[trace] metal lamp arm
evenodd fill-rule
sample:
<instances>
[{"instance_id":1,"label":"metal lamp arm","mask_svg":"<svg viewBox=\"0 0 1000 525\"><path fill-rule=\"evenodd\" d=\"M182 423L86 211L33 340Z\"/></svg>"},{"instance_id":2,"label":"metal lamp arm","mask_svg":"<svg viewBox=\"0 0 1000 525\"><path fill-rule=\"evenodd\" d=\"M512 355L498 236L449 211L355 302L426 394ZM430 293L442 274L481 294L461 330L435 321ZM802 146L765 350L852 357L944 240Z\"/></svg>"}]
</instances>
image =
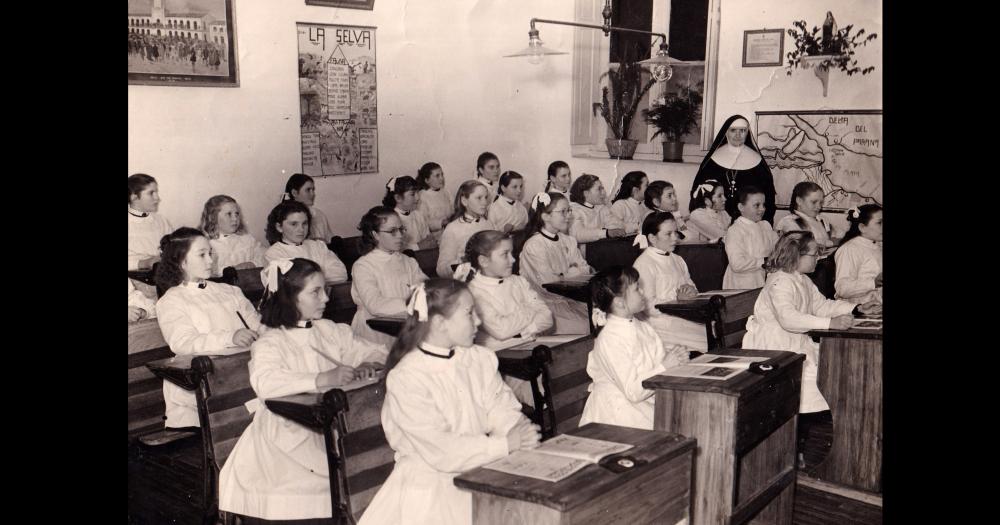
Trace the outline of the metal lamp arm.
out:
<instances>
[{"instance_id":1,"label":"metal lamp arm","mask_svg":"<svg viewBox=\"0 0 1000 525\"><path fill-rule=\"evenodd\" d=\"M533 18L530 21L531 31L536 31L535 23L546 23L560 25L589 28L602 30L606 36L611 32L624 32L644 34L660 38L664 44L666 41L666 35L662 33L606 25L601 25L543 19Z\"/></svg>"}]
</instances>

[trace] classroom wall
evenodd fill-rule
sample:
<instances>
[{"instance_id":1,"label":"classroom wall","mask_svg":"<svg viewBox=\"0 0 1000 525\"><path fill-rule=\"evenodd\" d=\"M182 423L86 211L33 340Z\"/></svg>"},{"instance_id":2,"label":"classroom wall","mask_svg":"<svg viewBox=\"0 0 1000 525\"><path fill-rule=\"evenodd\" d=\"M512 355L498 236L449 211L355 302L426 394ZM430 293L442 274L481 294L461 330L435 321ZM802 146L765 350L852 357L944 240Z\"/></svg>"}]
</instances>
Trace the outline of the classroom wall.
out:
<instances>
[{"instance_id":1,"label":"classroom wall","mask_svg":"<svg viewBox=\"0 0 1000 525\"><path fill-rule=\"evenodd\" d=\"M317 179L317 205L327 214L337 235L355 235L359 216L383 197L385 180L394 175L414 174L421 163L432 160L442 164L451 191L474 173L476 155L487 149L499 155L503 169L514 169L527 177L527 195L542 189L547 163L558 158L569 162L575 176L585 172L600 176L610 191L617 177L636 168L646 171L654 179L669 180L679 188L682 208L698 165L570 157L571 63L569 56L549 57L541 67L502 57L526 46L530 17L573 20L572 1L492 0L455 0L448 3L377 0L373 11L306 6L303 2L240 0L235 7L240 77L240 88L128 86L128 173L146 172L160 180L161 211L174 225L196 225L205 199L224 192L241 202L250 231L262 241L266 214L276 204L288 175L301 171L296 22L377 26L380 173ZM779 0L723 0L716 127L730 114L783 109L870 109L881 108L881 8L879 2L802 0L791 5ZM818 25L832 4L840 27L852 22L880 36L859 58L878 67L866 78L831 72L830 93L826 99L812 71L797 71L789 78L781 68L741 68L742 30L791 26L792 20L803 18ZM571 50L574 28L543 25L542 37L548 47Z\"/></svg>"}]
</instances>

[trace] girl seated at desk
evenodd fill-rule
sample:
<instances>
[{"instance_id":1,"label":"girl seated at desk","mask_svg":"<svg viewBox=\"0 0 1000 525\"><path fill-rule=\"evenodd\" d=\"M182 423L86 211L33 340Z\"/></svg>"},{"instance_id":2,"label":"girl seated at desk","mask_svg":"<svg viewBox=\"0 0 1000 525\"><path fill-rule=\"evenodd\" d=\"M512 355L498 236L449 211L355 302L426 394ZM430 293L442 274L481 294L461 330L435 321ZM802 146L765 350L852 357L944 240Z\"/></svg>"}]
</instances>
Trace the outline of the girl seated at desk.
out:
<instances>
[{"instance_id":1,"label":"girl seated at desk","mask_svg":"<svg viewBox=\"0 0 1000 525\"><path fill-rule=\"evenodd\" d=\"M325 244L331 241L332 229L326 216L315 204L316 191L314 179L306 174L296 173L291 176L286 183L285 191L282 196L282 201L294 201L306 205L310 226L307 238L319 240Z\"/></svg>"},{"instance_id":2,"label":"girl seated at desk","mask_svg":"<svg viewBox=\"0 0 1000 525\"><path fill-rule=\"evenodd\" d=\"M532 216L528 231L533 234L525 243L520 254L520 274L532 283L551 311L560 313L556 321L556 334L585 334L590 332L586 304L564 298L544 290L543 284L572 279L588 279L594 272L584 259L578 247L577 240L568 234L572 211L566 198L558 193L537 193L532 200Z\"/></svg>"},{"instance_id":3,"label":"girl seated at desk","mask_svg":"<svg viewBox=\"0 0 1000 525\"><path fill-rule=\"evenodd\" d=\"M600 328L593 348L588 357L587 372L593 381L579 424L581 426L593 422L653 430L654 420L654 391L643 388L642 381L680 363L665 352L662 342L654 329L647 323L634 316L646 309L646 299L639 285L639 274L633 267L613 266L596 275L591 281L594 324Z\"/></svg>"},{"instance_id":4,"label":"girl seated at desk","mask_svg":"<svg viewBox=\"0 0 1000 525\"><path fill-rule=\"evenodd\" d=\"M293 200L286 200L274 208L270 213L267 220L266 236L271 245L265 252L265 260L269 262L280 259L303 258L316 262L323 270L327 283L345 282L348 278L346 267L322 240L308 238L311 226L309 210L304 204Z\"/></svg>"},{"instance_id":5,"label":"girl seated at desk","mask_svg":"<svg viewBox=\"0 0 1000 525\"><path fill-rule=\"evenodd\" d=\"M725 250L729 261L723 277L723 289L751 289L763 287L765 279L765 271L763 267L765 261L772 251L777 240L777 236L768 222L762 220L765 212L765 194L760 190L752 186L746 186L738 191L738 209L741 215L729 228L724 238Z\"/></svg>"},{"instance_id":6,"label":"girl seated at desk","mask_svg":"<svg viewBox=\"0 0 1000 525\"><path fill-rule=\"evenodd\" d=\"M236 347L248 347L257 338L260 325L260 316L238 287L206 280L211 276L212 260L210 244L202 232L193 228L183 227L163 237L161 244L162 258L156 272L155 278L158 286L166 291L156 304L156 312L163 337L174 354L180 355L225 353ZM195 395L168 381L163 381L163 395L166 407L166 428L199 427Z\"/></svg>"},{"instance_id":7,"label":"girl seated at desk","mask_svg":"<svg viewBox=\"0 0 1000 525\"><path fill-rule=\"evenodd\" d=\"M836 272L835 289L837 298L860 302L874 300L882 303L882 249L883 231L882 226L883 216L882 207L876 204L866 204L848 211L847 218L851 226L835 254Z\"/></svg>"},{"instance_id":8,"label":"girl seated at desk","mask_svg":"<svg viewBox=\"0 0 1000 525\"><path fill-rule=\"evenodd\" d=\"M149 270L160 258L159 248L161 238L174 230L168 221L157 213L160 201L157 182L153 177L145 174L135 174L128 177L128 270Z\"/></svg>"},{"instance_id":9,"label":"girl seated at desk","mask_svg":"<svg viewBox=\"0 0 1000 525\"><path fill-rule=\"evenodd\" d=\"M558 160L551 162L547 169L547 181L543 192L555 192L561 194L568 199L570 198L571 184L571 171L568 165L565 161Z\"/></svg>"},{"instance_id":10,"label":"girl seated at desk","mask_svg":"<svg viewBox=\"0 0 1000 525\"><path fill-rule=\"evenodd\" d=\"M415 259L402 253L405 228L396 212L386 207L374 207L363 216L358 227L361 232L362 255L352 267L351 297L358 308L351 325L355 335L377 343L390 345L396 338L372 329L366 321L374 317L401 316L405 315L405 302L414 286L426 280L427 276L421 271Z\"/></svg>"},{"instance_id":11,"label":"girl seated at desk","mask_svg":"<svg viewBox=\"0 0 1000 525\"><path fill-rule=\"evenodd\" d=\"M823 419L829 420L829 406L818 389L817 378L819 359L819 343L812 340L807 334L808 330L821 329L847 330L853 325L853 314L875 314L881 312L881 305L873 301L861 305L848 301L826 299L807 275L815 269L820 249L810 232L792 231L782 235L764 266L769 276L754 305L754 312L747 322L742 348L790 351L805 354L806 358L803 367L799 414L823 413L799 419L799 448L808 437L809 428Z\"/></svg>"},{"instance_id":12,"label":"girl seated at desk","mask_svg":"<svg viewBox=\"0 0 1000 525\"><path fill-rule=\"evenodd\" d=\"M571 206L573 219L570 228L570 233L580 244L581 251L585 250L585 243L607 238L615 238L625 236L625 231L622 224L611 213L610 207L606 205L607 195L603 184L596 175L584 174L573 183L570 193Z\"/></svg>"},{"instance_id":13,"label":"girl seated at desk","mask_svg":"<svg viewBox=\"0 0 1000 525\"><path fill-rule=\"evenodd\" d=\"M443 171L440 165L434 162L427 162L418 171L417 183L420 188L418 210L423 213L434 240L439 241L444 228L448 223L454 211L452 199L449 192L444 188L445 182Z\"/></svg>"},{"instance_id":14,"label":"girl seated at desk","mask_svg":"<svg viewBox=\"0 0 1000 525\"><path fill-rule=\"evenodd\" d=\"M674 186L669 181L654 181L648 185L644 193L644 212L643 219L656 212L667 212L671 213L677 225L678 240L685 240L687 231L685 222L678 211L679 207ZM641 229L642 220L640 220L640 231Z\"/></svg>"},{"instance_id":15,"label":"girl seated at desk","mask_svg":"<svg viewBox=\"0 0 1000 525\"><path fill-rule=\"evenodd\" d=\"M476 338L476 343L492 348L497 348L515 338L528 339L546 332L553 326L552 312L525 278L512 273L514 258L512 254L513 244L508 234L493 230L474 233L467 243L464 262L456 269L455 278L467 283L475 301L476 310L482 324Z\"/></svg>"},{"instance_id":16,"label":"girl seated at desk","mask_svg":"<svg viewBox=\"0 0 1000 525\"><path fill-rule=\"evenodd\" d=\"M825 195L823 189L816 183L809 181L798 182L794 187L789 205L790 214L782 218L776 225L774 229L779 234L790 231L810 231L821 250L821 258L828 256L835 248L837 244L833 238L833 231L831 225L820 215Z\"/></svg>"},{"instance_id":17,"label":"girl seated at desk","mask_svg":"<svg viewBox=\"0 0 1000 525\"><path fill-rule=\"evenodd\" d=\"M489 191L485 185L475 180L469 180L462 183L456 195L454 215L442 234L436 271L439 277L451 278L454 271L453 265L461 264L461 258L468 240L476 232L492 229L492 225L485 217L489 203L488 197Z\"/></svg>"},{"instance_id":18,"label":"girl seated at desk","mask_svg":"<svg viewBox=\"0 0 1000 525\"><path fill-rule=\"evenodd\" d=\"M690 299L695 297L698 291L690 276L687 265L683 258L673 253L678 240L677 225L671 213L658 212L646 216L640 234L636 236L636 243L643 251L632 264L639 274L639 283L647 302L646 310L648 321L663 342L667 354L680 364L687 363L690 351L707 351L707 338L705 325L663 313L656 308L657 304L680 299Z\"/></svg>"},{"instance_id":19,"label":"girl seated at desk","mask_svg":"<svg viewBox=\"0 0 1000 525\"><path fill-rule=\"evenodd\" d=\"M200 228L207 236L212 247L213 257L212 276L221 276L223 268L230 267L241 269L263 267L265 263L264 254L266 250L260 242L247 232L239 204L229 195L216 195L206 201L202 214Z\"/></svg>"},{"instance_id":20,"label":"girl seated at desk","mask_svg":"<svg viewBox=\"0 0 1000 525\"><path fill-rule=\"evenodd\" d=\"M507 171L502 174L499 180L497 195L489 206L487 216L494 229L505 233L522 230L528 225L528 212L522 201L523 195L523 176L513 171Z\"/></svg>"},{"instance_id":21,"label":"girl seated at desk","mask_svg":"<svg viewBox=\"0 0 1000 525\"><path fill-rule=\"evenodd\" d=\"M386 193L383 199L382 206L394 210L401 222L404 229L404 241L402 249L416 250L435 247L437 242L430 234L430 229L423 213L418 208L419 201L418 186L416 180L409 176L393 177L386 184Z\"/></svg>"},{"instance_id":22,"label":"girl seated at desk","mask_svg":"<svg viewBox=\"0 0 1000 525\"><path fill-rule=\"evenodd\" d=\"M626 174L617 193L613 199L611 207L611 212L618 222L624 225L626 235L637 233L641 226L641 222L645 215L644 197L648 182L648 176L643 171L633 171Z\"/></svg>"},{"instance_id":23,"label":"girl seated at desk","mask_svg":"<svg viewBox=\"0 0 1000 525\"><path fill-rule=\"evenodd\" d=\"M402 523L417 525L469 525L472 520L472 495L454 486L454 476L494 461L522 448L534 448L539 442L539 429L521 413L519 403L498 372L498 360L492 350L474 344L478 323L473 297L465 284L455 280L434 278L417 287L407 305L409 316L391 350L386 366L388 371L381 419L386 438L396 455L393 469L359 521L359 525L394 525Z\"/></svg>"},{"instance_id":24,"label":"girl seated at desk","mask_svg":"<svg viewBox=\"0 0 1000 525\"><path fill-rule=\"evenodd\" d=\"M725 211L726 199L724 193L724 188L720 182L714 179L708 179L694 189L689 205L690 213L687 224L692 242L703 242L716 243L724 237L732 222L732 217Z\"/></svg>"},{"instance_id":25,"label":"girl seated at desk","mask_svg":"<svg viewBox=\"0 0 1000 525\"><path fill-rule=\"evenodd\" d=\"M501 172L500 162L498 157L491 152L486 151L480 154L477 160L476 176L475 180L483 184L487 191L487 203L491 203L497 194L498 182Z\"/></svg>"},{"instance_id":26,"label":"girl seated at desk","mask_svg":"<svg viewBox=\"0 0 1000 525\"><path fill-rule=\"evenodd\" d=\"M330 481L323 435L273 413L266 407L263 400L296 394L321 392L359 380L373 379L387 357L387 349L354 336L349 327L321 318L328 300L323 272L315 262L305 259L271 261L263 272L267 291L261 307L261 322L269 328L251 347L250 383L258 397L253 404L254 419L240 437L220 472L219 509L241 515L246 525L262 525L272 520L295 520L327 518L331 517Z\"/></svg>"}]
</instances>

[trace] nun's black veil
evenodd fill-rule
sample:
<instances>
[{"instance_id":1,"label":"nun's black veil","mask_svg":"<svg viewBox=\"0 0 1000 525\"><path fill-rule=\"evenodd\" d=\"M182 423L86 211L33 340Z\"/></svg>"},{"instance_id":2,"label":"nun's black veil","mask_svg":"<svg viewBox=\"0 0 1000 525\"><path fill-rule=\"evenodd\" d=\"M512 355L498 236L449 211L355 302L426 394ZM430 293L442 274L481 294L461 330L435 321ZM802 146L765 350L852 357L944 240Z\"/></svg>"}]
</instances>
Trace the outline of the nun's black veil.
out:
<instances>
[{"instance_id":1,"label":"nun's black veil","mask_svg":"<svg viewBox=\"0 0 1000 525\"><path fill-rule=\"evenodd\" d=\"M718 148L727 143L727 133L729 128L734 121L738 119L744 119L749 124L749 119L741 115L737 114L730 117L724 122L717 134L713 142L705 156L699 168L699 172L704 169L707 162ZM759 154L760 152L756 144L752 133L750 133L748 128L747 138L743 145L751 148Z\"/></svg>"}]
</instances>

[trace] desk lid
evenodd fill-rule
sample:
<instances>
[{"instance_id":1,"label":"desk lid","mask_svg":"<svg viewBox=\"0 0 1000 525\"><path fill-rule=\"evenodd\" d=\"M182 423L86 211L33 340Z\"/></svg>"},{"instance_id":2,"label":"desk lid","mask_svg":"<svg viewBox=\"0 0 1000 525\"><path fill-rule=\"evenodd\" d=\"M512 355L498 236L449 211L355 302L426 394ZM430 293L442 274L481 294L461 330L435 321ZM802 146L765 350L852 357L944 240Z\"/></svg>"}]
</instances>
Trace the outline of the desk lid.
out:
<instances>
[{"instance_id":1,"label":"desk lid","mask_svg":"<svg viewBox=\"0 0 1000 525\"><path fill-rule=\"evenodd\" d=\"M719 380L656 375L643 381L643 387L650 389L662 389L706 392L737 396L753 390L762 382L767 381L780 374L760 375L747 371L725 380ZM764 350L742 349L731 349L712 352L711 355L727 355L757 357L770 357L769 363L781 369L804 361L806 355L793 352Z\"/></svg>"}]
</instances>

